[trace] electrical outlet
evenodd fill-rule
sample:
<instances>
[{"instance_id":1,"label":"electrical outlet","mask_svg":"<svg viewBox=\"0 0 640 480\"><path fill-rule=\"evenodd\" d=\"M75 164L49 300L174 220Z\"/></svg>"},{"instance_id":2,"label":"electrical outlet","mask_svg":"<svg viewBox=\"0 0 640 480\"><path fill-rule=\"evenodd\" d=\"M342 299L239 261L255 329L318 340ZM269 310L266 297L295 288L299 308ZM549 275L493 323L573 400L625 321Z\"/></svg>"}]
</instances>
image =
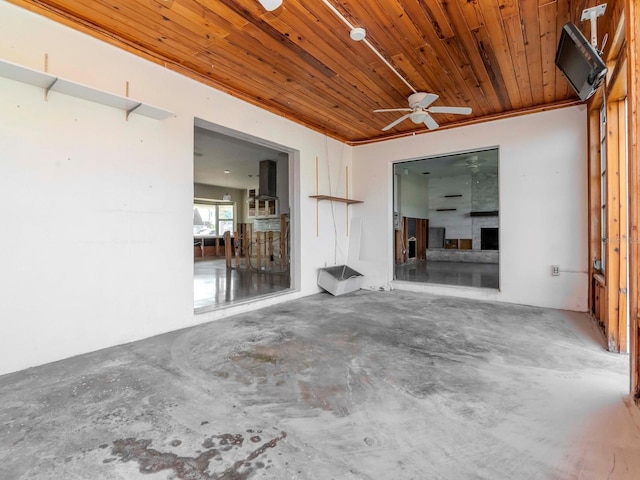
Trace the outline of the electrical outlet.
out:
<instances>
[{"instance_id":1,"label":"electrical outlet","mask_svg":"<svg viewBox=\"0 0 640 480\"><path fill-rule=\"evenodd\" d=\"M559 276L560 274L559 266L557 265L552 265L551 267L552 275L555 276Z\"/></svg>"}]
</instances>

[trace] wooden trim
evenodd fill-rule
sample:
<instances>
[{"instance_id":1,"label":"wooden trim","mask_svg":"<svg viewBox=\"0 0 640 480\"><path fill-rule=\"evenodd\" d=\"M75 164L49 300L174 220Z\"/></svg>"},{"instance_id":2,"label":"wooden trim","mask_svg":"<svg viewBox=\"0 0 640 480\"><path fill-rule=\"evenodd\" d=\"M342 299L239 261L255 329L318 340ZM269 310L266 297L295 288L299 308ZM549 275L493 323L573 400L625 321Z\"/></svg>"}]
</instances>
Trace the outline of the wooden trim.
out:
<instances>
[{"instance_id":1,"label":"wooden trim","mask_svg":"<svg viewBox=\"0 0 640 480\"><path fill-rule=\"evenodd\" d=\"M624 101L607 101L607 137L606 141L607 157L607 230L605 278L607 303L606 304L605 333L607 337L609 351L626 352L627 348L627 245L627 205L626 198L627 194L626 149L626 115Z\"/></svg>"},{"instance_id":2,"label":"wooden trim","mask_svg":"<svg viewBox=\"0 0 640 480\"><path fill-rule=\"evenodd\" d=\"M630 345L630 389L637 403L640 402L640 315L639 306L640 284L640 239L639 235L640 201L640 40L640 6L636 0L625 0L627 67L627 76L628 96L627 101L628 117L628 134L629 203L630 235L629 260Z\"/></svg>"},{"instance_id":3,"label":"wooden trim","mask_svg":"<svg viewBox=\"0 0 640 480\"><path fill-rule=\"evenodd\" d=\"M426 253L428 246L428 233L429 219L416 219L416 258L419 260L426 260Z\"/></svg>"},{"instance_id":4,"label":"wooden trim","mask_svg":"<svg viewBox=\"0 0 640 480\"><path fill-rule=\"evenodd\" d=\"M599 108L591 108L588 112L588 140L589 144L588 159L588 221L589 243L589 266L590 278L598 274L594 271L593 262L600 258L601 246L601 224L600 161L599 117ZM588 303L594 315L596 303L594 301L597 292L594 290L599 287L593 282L590 282ZM604 277L601 282L604 284Z\"/></svg>"},{"instance_id":5,"label":"wooden trim","mask_svg":"<svg viewBox=\"0 0 640 480\"><path fill-rule=\"evenodd\" d=\"M619 187L620 204L619 219L619 230L620 240L618 243L620 263L619 262L618 299L618 334L619 340L618 351L622 352L626 352L628 347L627 328L628 313L627 310L627 268L628 264L627 251L627 218L628 214L627 207L627 169L626 164L627 158L626 151L627 131L626 112L624 100L616 102L618 115L617 122L617 127Z\"/></svg>"},{"instance_id":6,"label":"wooden trim","mask_svg":"<svg viewBox=\"0 0 640 480\"><path fill-rule=\"evenodd\" d=\"M627 57L626 50L623 50L609 73L607 84L607 99L610 101L616 101L625 99L627 95L627 78L626 74L627 62Z\"/></svg>"},{"instance_id":7,"label":"wooden trim","mask_svg":"<svg viewBox=\"0 0 640 480\"><path fill-rule=\"evenodd\" d=\"M605 329L609 351L620 352L619 319L620 304L619 300L620 278L620 265L621 261L619 244L621 236L620 227L620 214L621 210L620 193L620 184L618 128L618 112L619 106L618 102L608 102L606 108L607 113L606 156L607 179L606 218L606 254L605 272L606 294L607 299L606 306Z\"/></svg>"}]
</instances>

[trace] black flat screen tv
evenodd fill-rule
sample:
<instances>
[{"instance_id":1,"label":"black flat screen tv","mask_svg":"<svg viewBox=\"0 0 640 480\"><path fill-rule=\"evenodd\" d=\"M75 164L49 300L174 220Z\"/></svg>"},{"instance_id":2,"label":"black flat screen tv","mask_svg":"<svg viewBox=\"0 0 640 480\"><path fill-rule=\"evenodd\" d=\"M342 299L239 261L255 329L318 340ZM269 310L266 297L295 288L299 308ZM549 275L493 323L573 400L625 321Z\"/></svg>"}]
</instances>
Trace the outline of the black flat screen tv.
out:
<instances>
[{"instance_id":1,"label":"black flat screen tv","mask_svg":"<svg viewBox=\"0 0 640 480\"><path fill-rule=\"evenodd\" d=\"M574 24L568 22L562 29L555 60L556 65L567 79L581 100L586 100L592 96L602 83L607 72L607 68L597 51Z\"/></svg>"}]
</instances>

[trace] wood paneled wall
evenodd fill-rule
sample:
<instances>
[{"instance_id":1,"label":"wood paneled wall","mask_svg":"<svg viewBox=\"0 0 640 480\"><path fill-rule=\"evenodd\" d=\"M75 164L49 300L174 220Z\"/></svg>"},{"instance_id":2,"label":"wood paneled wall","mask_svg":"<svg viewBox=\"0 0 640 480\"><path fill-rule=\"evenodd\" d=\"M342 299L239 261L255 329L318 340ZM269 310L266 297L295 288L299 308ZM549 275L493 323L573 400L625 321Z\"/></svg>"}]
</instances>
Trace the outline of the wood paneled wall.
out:
<instances>
[{"instance_id":1,"label":"wood paneled wall","mask_svg":"<svg viewBox=\"0 0 640 480\"><path fill-rule=\"evenodd\" d=\"M627 99L629 136L628 140L629 214L630 223L629 228L630 235L629 256L630 352L630 386L636 402L640 402L640 285L640 40L640 6L638 0L625 0L626 24L626 49L628 65L627 72L627 81L628 95Z\"/></svg>"}]
</instances>

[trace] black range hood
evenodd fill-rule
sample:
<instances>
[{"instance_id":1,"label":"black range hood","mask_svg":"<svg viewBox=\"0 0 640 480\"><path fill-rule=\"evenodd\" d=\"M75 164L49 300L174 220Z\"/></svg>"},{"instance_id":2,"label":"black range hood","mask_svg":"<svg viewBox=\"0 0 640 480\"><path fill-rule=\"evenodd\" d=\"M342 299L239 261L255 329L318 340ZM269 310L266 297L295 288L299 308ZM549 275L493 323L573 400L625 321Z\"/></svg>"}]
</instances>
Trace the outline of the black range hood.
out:
<instances>
[{"instance_id":1,"label":"black range hood","mask_svg":"<svg viewBox=\"0 0 640 480\"><path fill-rule=\"evenodd\" d=\"M261 200L273 200L277 199L277 162L273 160L262 160L259 164L259 190L256 199Z\"/></svg>"}]
</instances>

